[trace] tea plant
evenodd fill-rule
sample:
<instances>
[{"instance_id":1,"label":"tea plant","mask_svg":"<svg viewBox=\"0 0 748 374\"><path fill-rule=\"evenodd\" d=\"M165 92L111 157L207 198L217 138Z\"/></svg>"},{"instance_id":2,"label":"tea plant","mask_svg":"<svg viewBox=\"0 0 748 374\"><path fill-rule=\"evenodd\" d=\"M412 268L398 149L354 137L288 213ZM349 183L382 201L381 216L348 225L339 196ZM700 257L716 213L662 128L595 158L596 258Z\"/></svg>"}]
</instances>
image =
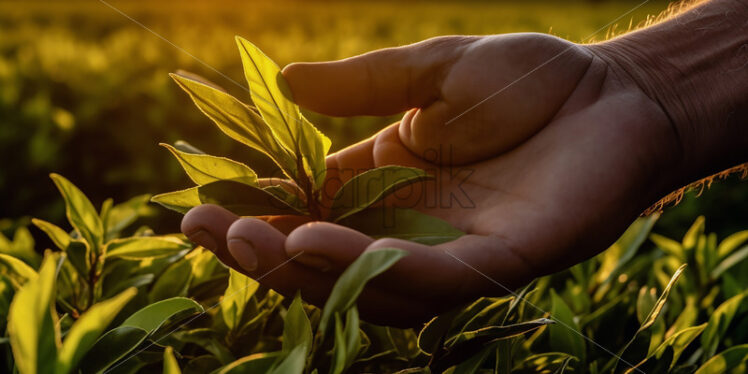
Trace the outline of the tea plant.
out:
<instances>
[{"instance_id":1,"label":"tea plant","mask_svg":"<svg viewBox=\"0 0 748 374\"><path fill-rule=\"evenodd\" d=\"M367 209L403 187L430 179L430 175L420 169L397 166L386 166L366 171L355 176L340 187L326 206L323 197L327 173L325 159L332 143L302 115L297 105L291 101L290 90L277 65L254 45L240 37L236 37L254 106L243 103L215 85L189 73L171 74L178 85L188 93L200 110L214 122L226 135L264 154L274 161L285 178L268 179L261 181L253 170L244 164L225 158L207 155L184 142L179 142L173 146L163 144L177 159L188 175L198 186L183 190L154 196L152 201L182 213L202 203L218 204L241 216L286 215L308 215L311 219L338 222L374 236L401 234L413 240L430 243L451 240L463 234L445 222L413 210L395 210L393 214L398 224L391 227L384 227L381 209Z\"/></svg>"},{"instance_id":2,"label":"tea plant","mask_svg":"<svg viewBox=\"0 0 748 374\"><path fill-rule=\"evenodd\" d=\"M297 296L290 301L237 272L224 268L210 251L190 246L180 235L155 236L148 228L128 229L145 209L145 195L115 206L109 199L98 212L76 186L60 176L52 175L66 203L71 232L39 219L32 222L51 237L58 250L47 250L41 259L27 228L20 227L12 239L0 235L0 372L7 373L288 373L400 372L405 373L639 373L745 373L748 356L748 295L742 285L748 283L748 231L740 231L719 242L714 234L705 234L705 220L701 216L679 242L650 232L658 216L639 219L605 252L566 271L539 279L508 297L480 299L432 319L420 332L373 325L360 320L354 303L366 283L406 254L392 248L364 253L341 276L322 310L306 304ZM120 237L125 230L133 236Z\"/></svg>"}]
</instances>

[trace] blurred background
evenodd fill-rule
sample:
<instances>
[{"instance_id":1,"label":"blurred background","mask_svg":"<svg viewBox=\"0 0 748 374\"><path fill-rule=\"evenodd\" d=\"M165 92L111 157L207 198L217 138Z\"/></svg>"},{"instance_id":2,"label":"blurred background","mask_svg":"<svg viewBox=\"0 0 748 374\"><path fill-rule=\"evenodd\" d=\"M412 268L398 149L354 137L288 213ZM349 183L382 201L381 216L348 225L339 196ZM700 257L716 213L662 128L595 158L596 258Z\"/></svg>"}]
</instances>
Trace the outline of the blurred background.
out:
<instances>
[{"instance_id":1,"label":"blurred background","mask_svg":"<svg viewBox=\"0 0 748 374\"><path fill-rule=\"evenodd\" d=\"M211 154L231 157L249 164L262 175L272 169L267 160L221 134L166 74L179 69L190 70L214 81L239 98L248 99L248 94L224 77L196 61L190 54L240 83L245 84L233 35L240 35L255 43L282 66L293 61L313 61L343 58L377 48L401 45L444 34L486 34L516 32L546 32L574 41L589 42L591 34L602 28L592 39L603 40L607 35L625 30L666 9L668 2L652 0L623 16L642 1L465 1L451 0L431 2L359 1L156 1L112 0L107 3L95 0L50 1L0 0L0 219L0 231L8 234L34 216L62 224L64 215L63 203L47 174L57 172L72 180L98 205L110 196L117 202L145 193L152 194L184 188L191 185L176 162L158 143L185 140ZM667 209L655 230L666 235L680 237L697 215L706 215L710 231L725 235L748 227L748 184L735 176L704 191L698 199L692 192L678 206ZM309 114L313 122L333 140L333 150L365 138L398 118L332 118ZM147 223L159 233L178 231L179 214L155 207ZM615 26L605 26L620 17ZM161 35L167 42L145 28Z\"/></svg>"}]
</instances>

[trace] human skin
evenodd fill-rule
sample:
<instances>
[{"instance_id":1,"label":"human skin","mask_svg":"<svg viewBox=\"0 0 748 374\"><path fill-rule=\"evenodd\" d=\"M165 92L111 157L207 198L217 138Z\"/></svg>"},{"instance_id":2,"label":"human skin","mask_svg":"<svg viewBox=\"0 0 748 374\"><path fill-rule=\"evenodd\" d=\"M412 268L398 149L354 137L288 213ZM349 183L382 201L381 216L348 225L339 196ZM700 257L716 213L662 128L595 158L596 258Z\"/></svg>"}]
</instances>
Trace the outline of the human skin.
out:
<instances>
[{"instance_id":1,"label":"human skin","mask_svg":"<svg viewBox=\"0 0 748 374\"><path fill-rule=\"evenodd\" d=\"M223 262L287 296L300 290L306 301L322 306L338 275L361 253L387 247L401 248L411 253L368 284L357 303L363 318L372 322L409 327L477 297L503 295L539 276L558 271L588 258L607 248L641 212L670 192L699 179L748 161L748 1L717 0L702 3L664 22L599 44L579 45L544 34L442 37L403 47L380 50L337 62L291 64L283 70L297 104L327 115L386 115L407 111L403 119L370 138L327 157L331 190L351 175L341 171L362 170L393 164L419 167L434 171L440 179L418 191L438 194L454 204L427 204L411 199L393 203L406 204L447 221L467 233L454 241L432 247L393 238L374 239L345 227L325 222L305 222L294 217L240 218L217 206L205 205L193 209L183 218L182 231L194 242L212 250ZM468 178L449 178L457 173Z\"/></svg>"}]
</instances>

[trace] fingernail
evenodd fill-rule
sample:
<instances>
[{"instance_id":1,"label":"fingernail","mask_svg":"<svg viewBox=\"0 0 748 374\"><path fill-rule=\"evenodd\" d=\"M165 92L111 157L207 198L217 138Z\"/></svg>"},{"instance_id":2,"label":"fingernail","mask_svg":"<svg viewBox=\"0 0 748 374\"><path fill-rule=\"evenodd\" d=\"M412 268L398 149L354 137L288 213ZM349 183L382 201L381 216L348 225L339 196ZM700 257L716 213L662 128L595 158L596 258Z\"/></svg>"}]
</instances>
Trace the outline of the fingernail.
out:
<instances>
[{"instance_id":1,"label":"fingernail","mask_svg":"<svg viewBox=\"0 0 748 374\"><path fill-rule=\"evenodd\" d=\"M210 233L204 230L200 229L191 234L188 235L188 238L195 243L209 250L214 251L218 248L218 246L214 238L210 234Z\"/></svg>"},{"instance_id":2,"label":"fingernail","mask_svg":"<svg viewBox=\"0 0 748 374\"><path fill-rule=\"evenodd\" d=\"M321 256L303 254L293 259L296 261L305 265L316 269L323 272L329 271L332 267L332 263L326 258Z\"/></svg>"},{"instance_id":3,"label":"fingernail","mask_svg":"<svg viewBox=\"0 0 748 374\"><path fill-rule=\"evenodd\" d=\"M233 257L245 270L250 271L256 270L258 265L258 260L253 246L249 241L239 238L232 238L228 240L227 244Z\"/></svg>"}]
</instances>

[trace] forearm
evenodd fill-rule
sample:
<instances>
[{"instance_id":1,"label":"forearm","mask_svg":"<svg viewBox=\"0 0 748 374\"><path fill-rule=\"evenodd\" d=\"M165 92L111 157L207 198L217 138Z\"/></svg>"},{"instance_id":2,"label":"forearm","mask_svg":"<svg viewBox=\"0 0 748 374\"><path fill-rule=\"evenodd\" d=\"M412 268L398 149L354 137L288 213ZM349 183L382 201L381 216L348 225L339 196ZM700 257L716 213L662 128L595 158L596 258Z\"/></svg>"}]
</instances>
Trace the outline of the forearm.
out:
<instances>
[{"instance_id":1,"label":"forearm","mask_svg":"<svg viewBox=\"0 0 748 374\"><path fill-rule=\"evenodd\" d=\"M713 0L703 2L661 23L593 46L608 62L629 75L648 96L659 104L670 120L681 147L680 163L673 182L677 187L720 171L748 161L748 0Z\"/></svg>"}]
</instances>

